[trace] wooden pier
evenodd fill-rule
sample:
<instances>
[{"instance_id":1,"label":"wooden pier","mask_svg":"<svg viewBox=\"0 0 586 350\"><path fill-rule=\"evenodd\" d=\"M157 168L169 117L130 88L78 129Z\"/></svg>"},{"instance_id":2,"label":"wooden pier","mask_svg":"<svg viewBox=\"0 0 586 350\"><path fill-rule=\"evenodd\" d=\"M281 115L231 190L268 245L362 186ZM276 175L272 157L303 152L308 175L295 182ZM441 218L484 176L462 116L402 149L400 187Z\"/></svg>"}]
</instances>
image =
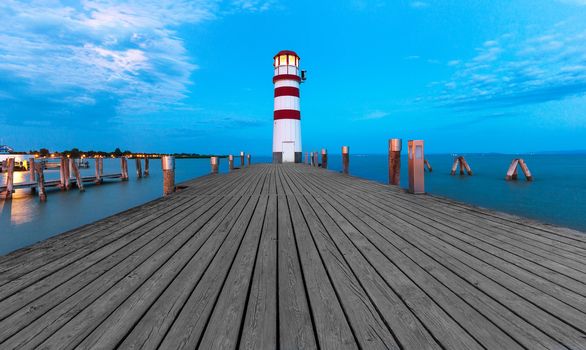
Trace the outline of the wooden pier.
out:
<instances>
[{"instance_id":1,"label":"wooden pier","mask_svg":"<svg viewBox=\"0 0 586 350\"><path fill-rule=\"evenodd\" d=\"M0 349L29 348L305 349L586 349L586 234L430 196L413 196L397 188L306 165L257 164L225 174L209 175L183 184L179 192L0 257Z\"/></svg>"}]
</instances>

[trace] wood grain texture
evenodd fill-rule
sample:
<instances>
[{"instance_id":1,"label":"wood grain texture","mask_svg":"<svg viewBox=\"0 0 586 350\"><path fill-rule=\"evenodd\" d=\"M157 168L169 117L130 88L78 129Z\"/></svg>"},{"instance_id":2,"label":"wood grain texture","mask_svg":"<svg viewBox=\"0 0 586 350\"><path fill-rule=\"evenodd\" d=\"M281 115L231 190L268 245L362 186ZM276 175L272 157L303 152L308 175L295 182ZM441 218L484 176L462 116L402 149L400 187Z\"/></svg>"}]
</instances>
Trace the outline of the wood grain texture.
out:
<instances>
[{"instance_id":1,"label":"wood grain texture","mask_svg":"<svg viewBox=\"0 0 586 350\"><path fill-rule=\"evenodd\" d=\"M586 349L586 234L429 195L413 196L399 188L300 164L259 164L235 169L227 174L209 175L183 183L181 191L0 257L0 349L51 349L89 348L319 349ZM70 174L63 168L63 185Z\"/></svg>"}]
</instances>

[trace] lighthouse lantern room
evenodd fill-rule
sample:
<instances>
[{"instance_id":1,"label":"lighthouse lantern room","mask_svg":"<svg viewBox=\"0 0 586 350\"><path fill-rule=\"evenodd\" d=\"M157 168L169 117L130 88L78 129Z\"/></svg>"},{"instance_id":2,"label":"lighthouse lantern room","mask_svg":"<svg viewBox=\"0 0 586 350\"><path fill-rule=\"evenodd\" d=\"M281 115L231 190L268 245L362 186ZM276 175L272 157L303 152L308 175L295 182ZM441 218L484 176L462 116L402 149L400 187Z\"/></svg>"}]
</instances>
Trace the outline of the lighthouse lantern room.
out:
<instances>
[{"instance_id":1,"label":"lighthouse lantern room","mask_svg":"<svg viewBox=\"0 0 586 350\"><path fill-rule=\"evenodd\" d=\"M301 72L299 68L299 56L293 51L284 50L274 56L274 75L273 79L274 87L274 118L273 141L273 163L300 163L302 160L302 150L300 120L300 105L299 90L300 84L305 78L305 72Z\"/></svg>"}]
</instances>

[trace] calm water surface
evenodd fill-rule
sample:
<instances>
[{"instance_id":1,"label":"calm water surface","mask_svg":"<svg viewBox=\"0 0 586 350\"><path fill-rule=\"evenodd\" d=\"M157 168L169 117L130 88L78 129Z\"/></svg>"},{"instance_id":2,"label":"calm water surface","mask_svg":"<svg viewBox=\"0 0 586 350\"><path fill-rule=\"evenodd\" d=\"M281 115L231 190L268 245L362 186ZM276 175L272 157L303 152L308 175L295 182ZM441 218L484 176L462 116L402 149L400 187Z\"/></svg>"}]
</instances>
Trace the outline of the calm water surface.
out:
<instances>
[{"instance_id":1,"label":"calm water surface","mask_svg":"<svg viewBox=\"0 0 586 350\"><path fill-rule=\"evenodd\" d=\"M523 155L534 176L534 182L527 183L521 173L518 181L506 182L504 177L513 156L503 155L467 155L466 158L475 176L450 176L449 173L453 159L451 155L427 155L434 171L426 174L426 190L430 193L444 196L476 205L507 212L551 223L586 231L586 155ZM99 186L87 186L85 192L81 193L75 188L67 192L49 190L47 203L40 203L36 196L31 196L24 190L19 190L11 201L0 200L0 256L14 250L160 197L162 193L162 176L160 160L150 160L151 176L137 180L133 160L128 160L130 181L124 182L116 181ZM387 182L387 155L351 155L350 174L381 182ZM176 183L207 174L210 168L208 159L177 159L176 164ZM116 159L104 159L104 173L119 173L120 161ZM341 155L329 155L329 168L338 172L341 168ZM401 180L402 186L407 187L407 159L403 158ZM45 175L47 179L59 178L59 170L48 170ZM220 172L227 172L227 160L221 159ZM255 157L254 162L270 162L269 157ZM83 175L93 175L93 161L90 169L82 169ZM27 180L27 175L20 173L23 178L17 177L17 181Z\"/></svg>"}]
</instances>

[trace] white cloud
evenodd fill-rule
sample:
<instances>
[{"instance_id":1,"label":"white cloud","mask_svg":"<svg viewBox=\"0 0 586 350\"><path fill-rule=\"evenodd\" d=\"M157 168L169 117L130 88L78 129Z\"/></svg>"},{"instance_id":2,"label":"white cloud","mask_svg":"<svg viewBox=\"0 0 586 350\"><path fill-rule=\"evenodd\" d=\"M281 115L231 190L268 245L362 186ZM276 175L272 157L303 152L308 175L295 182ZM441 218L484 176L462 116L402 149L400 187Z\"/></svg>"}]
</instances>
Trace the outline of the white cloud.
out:
<instances>
[{"instance_id":1,"label":"white cloud","mask_svg":"<svg viewBox=\"0 0 586 350\"><path fill-rule=\"evenodd\" d=\"M359 118L359 120L370 120L381 119L386 117L390 115L390 113L383 111L379 110L375 110L375 111L370 112L363 116L364 117Z\"/></svg>"},{"instance_id":2,"label":"white cloud","mask_svg":"<svg viewBox=\"0 0 586 350\"><path fill-rule=\"evenodd\" d=\"M103 94L117 101L117 114L127 114L149 112L172 106L179 106L188 93L192 74L197 67L192 61L178 32L180 26L214 19L225 9L259 11L269 8L266 1L238 1L222 6L218 0L84 0L72 6L70 1L60 0L24 2L14 0L1 0L0 5L0 74L15 81L26 84L30 93L68 96L64 103L82 104L95 103L96 95Z\"/></svg>"},{"instance_id":3,"label":"white cloud","mask_svg":"<svg viewBox=\"0 0 586 350\"><path fill-rule=\"evenodd\" d=\"M410 4L410 5L412 8L421 9L429 7L429 3L422 1L412 1Z\"/></svg>"},{"instance_id":4,"label":"white cloud","mask_svg":"<svg viewBox=\"0 0 586 350\"><path fill-rule=\"evenodd\" d=\"M568 22L563 25L553 27L550 32L519 40L514 36L502 36L496 40L483 43L477 50L477 55L469 60L453 66L457 69L452 78L437 86L442 88L434 99L442 105L468 109L499 108L540 103L586 95L586 25Z\"/></svg>"}]
</instances>

